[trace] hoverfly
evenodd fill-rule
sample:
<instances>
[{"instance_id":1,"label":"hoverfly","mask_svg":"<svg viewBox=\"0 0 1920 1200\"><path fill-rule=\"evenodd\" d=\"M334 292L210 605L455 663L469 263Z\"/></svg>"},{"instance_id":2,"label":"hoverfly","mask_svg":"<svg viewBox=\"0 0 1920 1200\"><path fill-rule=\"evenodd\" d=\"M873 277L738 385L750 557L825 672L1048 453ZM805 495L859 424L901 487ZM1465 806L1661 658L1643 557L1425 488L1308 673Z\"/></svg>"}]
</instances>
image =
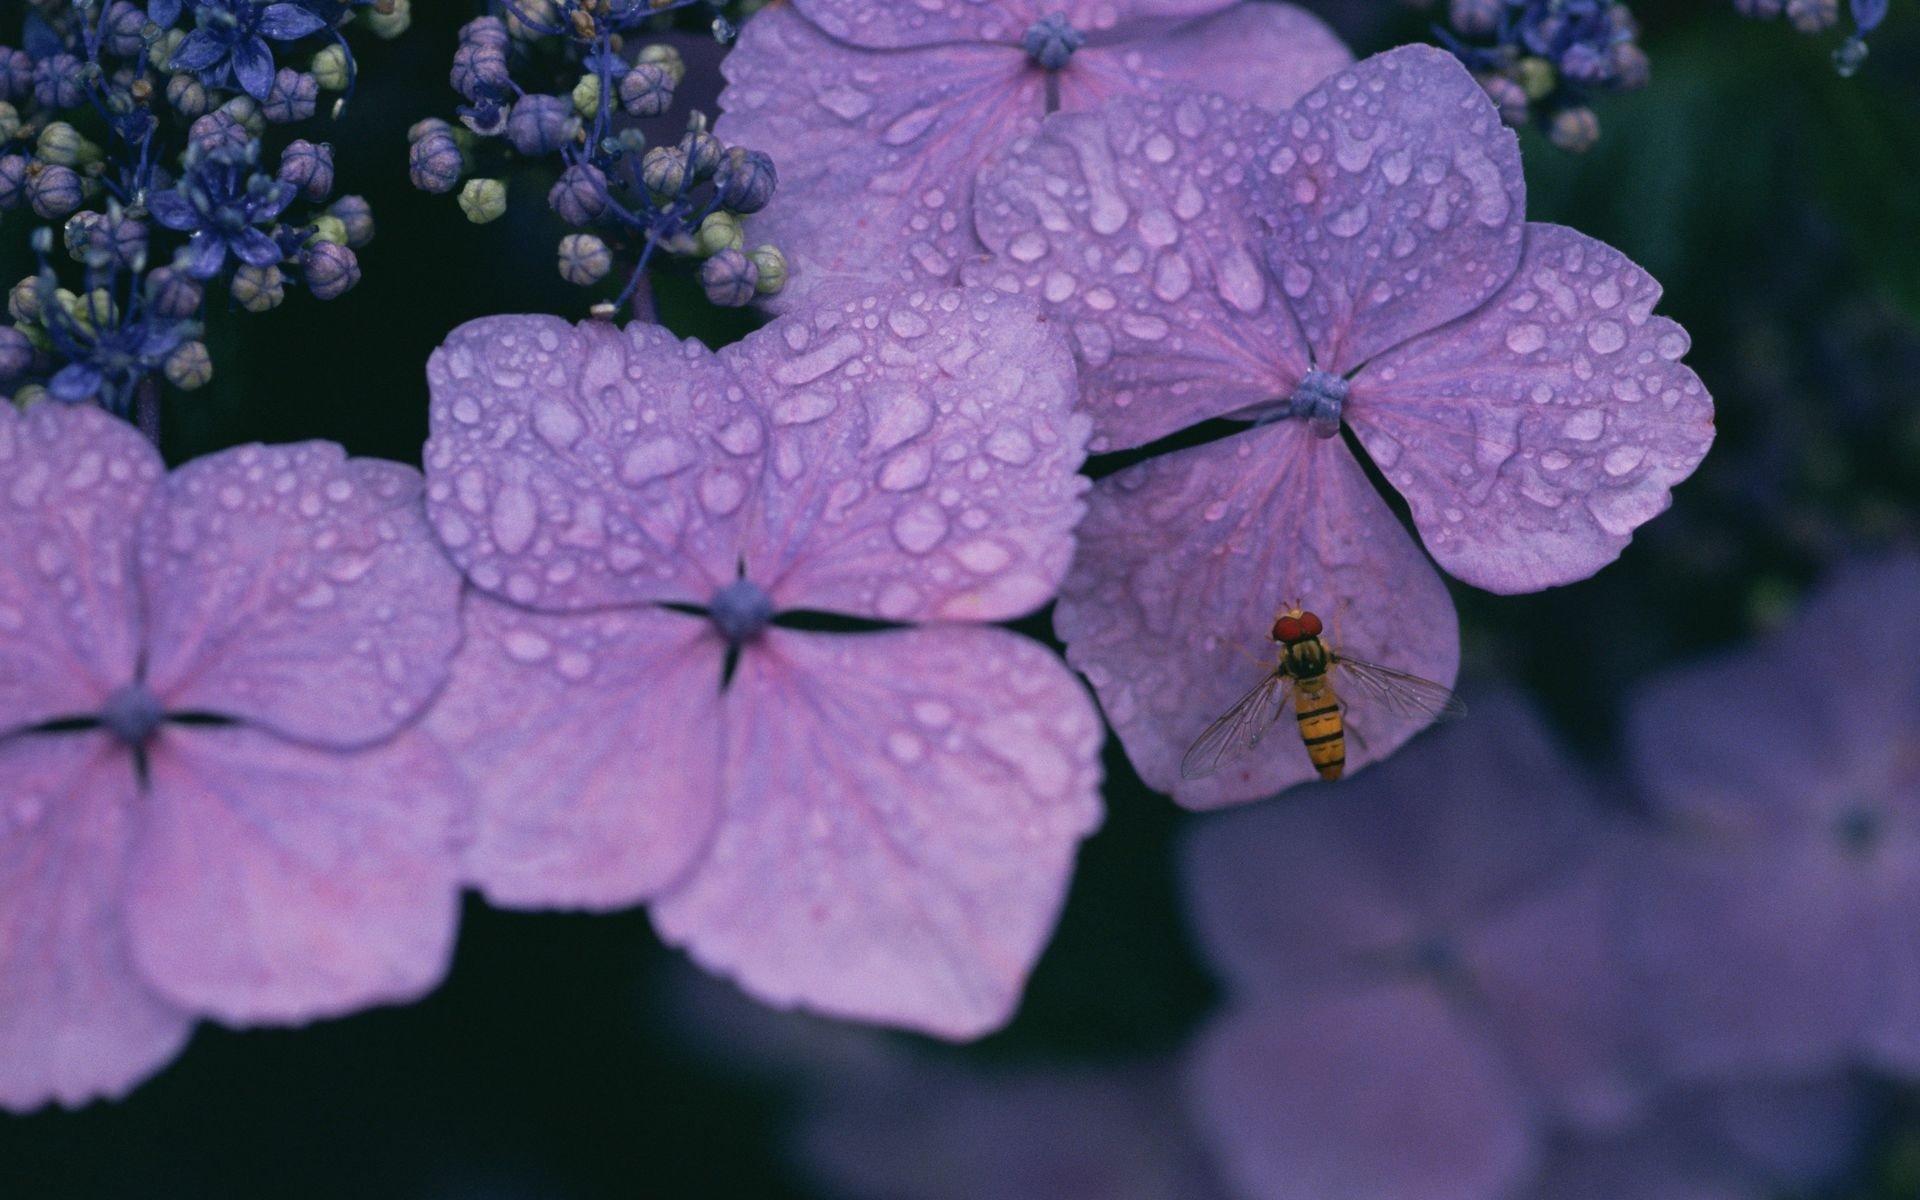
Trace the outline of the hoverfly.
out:
<instances>
[{"instance_id":1,"label":"hoverfly","mask_svg":"<svg viewBox=\"0 0 1920 1200\"><path fill-rule=\"evenodd\" d=\"M1201 734L1182 759L1181 774L1185 779L1201 779L1255 748L1282 715L1290 692L1294 698L1296 722L1312 765L1323 780L1339 779L1345 767L1346 704L1335 691L1335 676L1354 698L1403 716L1439 719L1460 716L1466 710L1449 688L1435 682L1340 654L1322 641L1323 623L1317 615L1294 604L1281 612L1269 633L1279 655L1269 674Z\"/></svg>"}]
</instances>

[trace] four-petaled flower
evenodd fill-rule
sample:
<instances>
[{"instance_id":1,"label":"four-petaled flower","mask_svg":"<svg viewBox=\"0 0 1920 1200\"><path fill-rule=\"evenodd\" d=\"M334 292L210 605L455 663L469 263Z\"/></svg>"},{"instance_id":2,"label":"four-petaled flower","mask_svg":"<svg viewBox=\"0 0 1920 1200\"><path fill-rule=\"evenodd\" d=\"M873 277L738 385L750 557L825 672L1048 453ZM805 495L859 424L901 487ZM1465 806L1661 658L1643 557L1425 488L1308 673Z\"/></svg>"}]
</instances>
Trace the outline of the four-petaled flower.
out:
<instances>
[{"instance_id":1,"label":"four-petaled flower","mask_svg":"<svg viewBox=\"0 0 1920 1200\"><path fill-rule=\"evenodd\" d=\"M1086 418L1073 414L1072 358L1059 335L1023 299L978 290L899 293L793 314L717 354L655 326L501 316L459 328L433 356L428 508L443 542L474 585L453 682L427 722L468 767L480 804L469 875L497 904L613 908L648 899L661 934L763 1000L966 1038L1003 1023L1055 921L1077 844L1098 822L1100 724L1089 697L1060 661L1037 644L990 625L1045 604L1066 570L1082 502ZM830 633L773 624L776 614L813 612L907 627Z\"/></svg>"},{"instance_id":2,"label":"four-petaled flower","mask_svg":"<svg viewBox=\"0 0 1920 1200\"><path fill-rule=\"evenodd\" d=\"M269 42L298 40L328 28L325 20L299 3L252 0L193 0L197 24L176 49L168 65L172 70L191 72L209 87L225 86L231 78L254 100L266 100L274 82L275 64ZM179 17L180 0L151 0L148 15L162 28L170 27Z\"/></svg>"},{"instance_id":3,"label":"four-petaled flower","mask_svg":"<svg viewBox=\"0 0 1920 1200\"><path fill-rule=\"evenodd\" d=\"M1580 580L1610 561L1702 458L1713 436L1711 404L1697 377L1679 361L1690 343L1676 323L1651 315L1659 285L1612 248L1563 227L1528 223L1517 145L1471 76L1445 52L1415 46L1378 55L1328 80L1281 117L1215 97L1113 102L1099 114L1060 114L981 173L976 220L993 258L969 266L968 280L1038 296L1073 334L1096 451L1140 446L1216 417L1255 421L1238 435L1151 459L1099 482L1055 623L1146 782L1197 808L1265 797L1314 774L1299 748L1275 744L1207 780L1181 781L1177 767L1190 742L1257 679L1256 653L1280 603L1296 598L1326 617L1335 650L1446 683L1458 668L1457 622L1446 589L1337 435L1346 427L1408 503L1428 550L1453 576L1500 593ZM1422 714L1356 708L1348 763L1380 760L1426 722Z\"/></svg>"},{"instance_id":4,"label":"four-petaled flower","mask_svg":"<svg viewBox=\"0 0 1920 1200\"><path fill-rule=\"evenodd\" d=\"M291 183L255 172L257 142L240 151L225 147L189 150L187 170L174 188L150 193L146 202L154 220L169 229L189 234L186 269L197 278L208 279L224 270L229 253L246 265L264 267L278 263L286 256L276 239L259 226L272 224L296 198L299 190Z\"/></svg>"},{"instance_id":5,"label":"four-petaled flower","mask_svg":"<svg viewBox=\"0 0 1920 1200\"><path fill-rule=\"evenodd\" d=\"M0 403L0 410L0 798L0 1106L18 1109L121 1093L176 1054L198 1016L238 1025L294 1022L418 996L445 973L457 914L456 798L461 783L434 743L405 727L443 682L458 638L459 579L425 526L418 472L395 464L350 459L330 443L232 449L164 474L159 457L132 427L93 408L43 404L25 415Z\"/></svg>"},{"instance_id":6,"label":"four-petaled flower","mask_svg":"<svg viewBox=\"0 0 1920 1200\"><path fill-rule=\"evenodd\" d=\"M777 243L793 264L792 283L777 303L792 304L807 290L828 283L950 283L962 260L980 252L972 227L973 178L982 162L1019 134L1031 132L1048 111L1094 109L1116 96L1156 94L1197 85L1279 110L1352 57L1319 20L1288 4L1229 0L943 0L881 4L869 0L798 0L757 14L721 66L729 81L716 133L730 143L779 149L782 200L750 223L752 240Z\"/></svg>"}]
</instances>

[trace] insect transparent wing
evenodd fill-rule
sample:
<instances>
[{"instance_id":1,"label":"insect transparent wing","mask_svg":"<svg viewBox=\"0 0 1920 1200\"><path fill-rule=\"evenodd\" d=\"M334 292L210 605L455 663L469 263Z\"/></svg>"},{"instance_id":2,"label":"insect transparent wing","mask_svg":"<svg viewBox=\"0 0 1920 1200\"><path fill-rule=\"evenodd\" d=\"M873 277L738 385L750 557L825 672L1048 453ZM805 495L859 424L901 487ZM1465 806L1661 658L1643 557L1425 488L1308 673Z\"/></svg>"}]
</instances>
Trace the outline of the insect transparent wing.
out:
<instances>
[{"instance_id":1,"label":"insect transparent wing","mask_svg":"<svg viewBox=\"0 0 1920 1200\"><path fill-rule=\"evenodd\" d=\"M1276 670L1247 693L1204 731L1188 750L1181 763L1181 776L1186 779L1198 779L1211 774L1227 763L1252 750L1283 713L1292 680Z\"/></svg>"},{"instance_id":2,"label":"insect transparent wing","mask_svg":"<svg viewBox=\"0 0 1920 1200\"><path fill-rule=\"evenodd\" d=\"M1350 699L1385 709L1400 716L1438 720L1464 716L1466 709L1450 689L1433 681L1357 659L1336 655L1333 661L1343 687Z\"/></svg>"}]
</instances>

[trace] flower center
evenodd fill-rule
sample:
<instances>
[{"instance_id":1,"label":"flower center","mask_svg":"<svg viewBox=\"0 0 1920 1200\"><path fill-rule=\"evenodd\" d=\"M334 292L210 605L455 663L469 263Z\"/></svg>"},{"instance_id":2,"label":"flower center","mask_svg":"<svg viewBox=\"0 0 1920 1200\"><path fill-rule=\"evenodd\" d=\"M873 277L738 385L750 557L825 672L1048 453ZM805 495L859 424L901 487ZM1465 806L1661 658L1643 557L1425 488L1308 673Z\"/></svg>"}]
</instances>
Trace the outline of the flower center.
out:
<instances>
[{"instance_id":1,"label":"flower center","mask_svg":"<svg viewBox=\"0 0 1920 1200\"><path fill-rule=\"evenodd\" d=\"M1837 815L1833 824L1834 835L1845 851L1865 856L1874 850L1884 833L1885 819L1878 809L1862 799Z\"/></svg>"},{"instance_id":2,"label":"flower center","mask_svg":"<svg viewBox=\"0 0 1920 1200\"><path fill-rule=\"evenodd\" d=\"M742 577L718 590L710 603L709 616L730 644L738 646L754 639L767 627L773 615L773 604L770 596L758 585Z\"/></svg>"},{"instance_id":3,"label":"flower center","mask_svg":"<svg viewBox=\"0 0 1920 1200\"><path fill-rule=\"evenodd\" d=\"M1452 939L1442 934L1433 934L1418 939L1410 948L1409 956L1413 969L1420 974L1436 977L1450 976L1462 966L1459 953Z\"/></svg>"},{"instance_id":4,"label":"flower center","mask_svg":"<svg viewBox=\"0 0 1920 1200\"><path fill-rule=\"evenodd\" d=\"M1289 416L1305 419L1313 433L1320 438L1330 438L1338 435L1342 421L1343 408L1350 389L1348 382L1341 377L1315 369L1307 371L1290 398Z\"/></svg>"},{"instance_id":5,"label":"flower center","mask_svg":"<svg viewBox=\"0 0 1920 1200\"><path fill-rule=\"evenodd\" d=\"M160 702L143 684L133 683L122 687L109 696L100 713L101 725L129 746L140 746L146 742L164 719L165 714Z\"/></svg>"},{"instance_id":6,"label":"flower center","mask_svg":"<svg viewBox=\"0 0 1920 1200\"><path fill-rule=\"evenodd\" d=\"M1051 13L1034 22L1024 34L1022 46L1036 64L1049 71L1056 71L1064 67L1077 49L1084 44L1085 36L1070 24L1063 13Z\"/></svg>"}]
</instances>

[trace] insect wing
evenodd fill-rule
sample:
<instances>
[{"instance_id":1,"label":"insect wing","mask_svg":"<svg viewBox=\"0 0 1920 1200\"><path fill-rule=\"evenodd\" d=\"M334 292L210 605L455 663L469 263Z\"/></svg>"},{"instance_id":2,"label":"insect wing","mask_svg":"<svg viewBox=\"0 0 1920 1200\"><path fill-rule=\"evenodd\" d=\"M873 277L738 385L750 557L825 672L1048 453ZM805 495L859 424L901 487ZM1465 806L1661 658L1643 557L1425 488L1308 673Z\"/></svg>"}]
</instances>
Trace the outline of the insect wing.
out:
<instances>
[{"instance_id":1,"label":"insect wing","mask_svg":"<svg viewBox=\"0 0 1920 1200\"><path fill-rule=\"evenodd\" d=\"M1404 717L1437 720L1464 716L1466 709L1450 689L1436 682L1361 660L1335 655L1334 664L1349 698L1373 705Z\"/></svg>"},{"instance_id":2,"label":"insect wing","mask_svg":"<svg viewBox=\"0 0 1920 1200\"><path fill-rule=\"evenodd\" d=\"M1214 773L1227 763L1252 750L1283 713L1291 681L1283 672L1275 671L1247 693L1204 731L1188 750L1181 763L1181 776L1186 779L1198 779Z\"/></svg>"}]
</instances>

